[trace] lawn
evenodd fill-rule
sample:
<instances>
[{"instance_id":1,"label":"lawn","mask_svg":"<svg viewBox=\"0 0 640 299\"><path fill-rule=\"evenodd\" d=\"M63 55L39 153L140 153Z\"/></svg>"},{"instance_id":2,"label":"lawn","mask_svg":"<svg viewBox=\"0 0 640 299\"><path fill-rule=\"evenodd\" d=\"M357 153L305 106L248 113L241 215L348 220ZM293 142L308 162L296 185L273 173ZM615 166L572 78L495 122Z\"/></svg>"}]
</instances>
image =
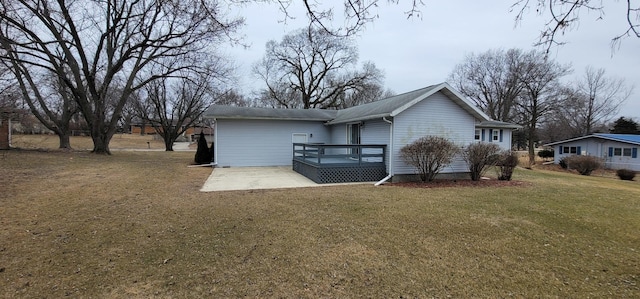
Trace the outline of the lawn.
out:
<instances>
[{"instance_id":1,"label":"lawn","mask_svg":"<svg viewBox=\"0 0 640 299\"><path fill-rule=\"evenodd\" d=\"M353 185L315 188L206 193L198 191L212 169L186 167L193 160L193 152L116 152L111 156L98 156L83 152L1 151L0 162L0 297L118 297L122 298L269 297L373 297L377 298L438 297L640 297L640 183L538 170L519 170L514 178L528 183L511 187L456 187L423 189L392 186Z\"/></svg>"}]
</instances>

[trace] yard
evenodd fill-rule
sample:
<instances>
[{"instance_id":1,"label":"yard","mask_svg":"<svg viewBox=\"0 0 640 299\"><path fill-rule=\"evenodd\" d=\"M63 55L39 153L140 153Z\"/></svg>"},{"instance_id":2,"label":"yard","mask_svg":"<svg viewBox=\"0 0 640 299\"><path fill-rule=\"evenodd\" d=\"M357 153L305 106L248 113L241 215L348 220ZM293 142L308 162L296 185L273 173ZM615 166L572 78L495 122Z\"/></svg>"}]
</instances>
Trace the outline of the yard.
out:
<instances>
[{"instance_id":1,"label":"yard","mask_svg":"<svg viewBox=\"0 0 640 299\"><path fill-rule=\"evenodd\" d=\"M164 141L156 135L122 134L115 134L110 143L110 149L114 150L131 149L142 149L165 150ZM12 147L27 149L56 149L59 145L59 140L57 135L37 134L39 135L12 135ZM93 149L93 144L90 136L70 136L70 143L73 149L78 150L89 150Z\"/></svg>"},{"instance_id":2,"label":"yard","mask_svg":"<svg viewBox=\"0 0 640 299\"><path fill-rule=\"evenodd\" d=\"M212 169L185 167L193 160L194 152L116 152L111 156L98 156L82 152L0 151L0 288L2 297L171 297L182 298L207 297L468 297L640 297L640 183L540 170L519 170L513 177L527 184L508 187L470 187L416 188L363 185L297 189L207 193L198 192Z\"/></svg>"}]
</instances>

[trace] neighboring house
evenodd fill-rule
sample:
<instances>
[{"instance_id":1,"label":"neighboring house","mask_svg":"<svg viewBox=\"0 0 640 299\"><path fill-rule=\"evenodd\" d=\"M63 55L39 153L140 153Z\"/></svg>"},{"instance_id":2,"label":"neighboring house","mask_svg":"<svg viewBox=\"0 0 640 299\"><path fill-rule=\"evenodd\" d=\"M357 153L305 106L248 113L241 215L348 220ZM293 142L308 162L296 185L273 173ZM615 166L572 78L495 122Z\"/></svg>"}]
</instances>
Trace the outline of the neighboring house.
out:
<instances>
[{"instance_id":1,"label":"neighboring house","mask_svg":"<svg viewBox=\"0 0 640 299\"><path fill-rule=\"evenodd\" d=\"M562 158L574 155L588 155L603 158L606 168L615 169L628 169L640 171L640 158L638 158L638 148L640 148L640 135L616 134L595 134L591 135L550 143L546 145L554 148L554 163L558 164Z\"/></svg>"},{"instance_id":2,"label":"neighboring house","mask_svg":"<svg viewBox=\"0 0 640 299\"><path fill-rule=\"evenodd\" d=\"M293 165L293 169L319 182L370 181L393 177L394 181L402 180L406 176L415 176L415 169L400 158L400 148L424 136L432 135L444 137L463 147L473 142L494 142L504 149L511 149L512 130L521 126L508 123L494 121L446 83L442 83L377 101L341 110L252 108L213 105L203 116L215 120L215 161L218 167ZM445 168L442 173L456 173L469 172L462 158L457 160Z\"/></svg>"},{"instance_id":3,"label":"neighboring house","mask_svg":"<svg viewBox=\"0 0 640 299\"><path fill-rule=\"evenodd\" d=\"M191 126L187 127L178 139L180 141L195 142L200 132L203 132L206 136L208 142L213 142L212 133L212 129L202 124L196 124ZM156 128L151 124L147 122L136 120L130 126L130 134L149 135L153 135L157 134Z\"/></svg>"},{"instance_id":4,"label":"neighboring house","mask_svg":"<svg viewBox=\"0 0 640 299\"><path fill-rule=\"evenodd\" d=\"M0 112L0 149L9 149L11 145L11 121L8 113L6 113Z\"/></svg>"}]
</instances>

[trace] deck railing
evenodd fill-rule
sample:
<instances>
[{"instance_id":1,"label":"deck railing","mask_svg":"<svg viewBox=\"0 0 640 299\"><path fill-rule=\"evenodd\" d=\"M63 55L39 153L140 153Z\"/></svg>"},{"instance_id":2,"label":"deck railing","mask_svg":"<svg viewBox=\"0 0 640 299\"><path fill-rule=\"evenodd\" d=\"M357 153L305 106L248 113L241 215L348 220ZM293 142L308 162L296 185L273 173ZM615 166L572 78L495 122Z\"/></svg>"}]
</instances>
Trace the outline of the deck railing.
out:
<instances>
[{"instance_id":1,"label":"deck railing","mask_svg":"<svg viewBox=\"0 0 640 299\"><path fill-rule=\"evenodd\" d=\"M386 145L382 144L322 144L300 143L293 143L293 159L299 161L310 163L317 165L325 165L329 164L333 166L337 166L342 164L351 166L367 164L365 165L379 164L386 165Z\"/></svg>"}]
</instances>

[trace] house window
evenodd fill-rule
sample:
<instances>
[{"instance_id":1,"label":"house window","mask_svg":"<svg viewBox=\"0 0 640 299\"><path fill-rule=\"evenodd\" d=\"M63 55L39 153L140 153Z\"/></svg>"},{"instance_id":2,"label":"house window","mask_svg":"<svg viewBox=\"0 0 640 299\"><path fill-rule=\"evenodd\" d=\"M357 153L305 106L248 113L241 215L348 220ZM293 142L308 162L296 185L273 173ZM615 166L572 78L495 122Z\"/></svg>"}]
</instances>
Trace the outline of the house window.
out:
<instances>
[{"instance_id":1,"label":"house window","mask_svg":"<svg viewBox=\"0 0 640 299\"><path fill-rule=\"evenodd\" d=\"M562 148L564 149L563 150L562 153L567 154L577 154L577 147L573 147L566 146Z\"/></svg>"},{"instance_id":2,"label":"house window","mask_svg":"<svg viewBox=\"0 0 640 299\"><path fill-rule=\"evenodd\" d=\"M609 147L608 152L608 156L611 157L615 156L620 157L630 157L634 159L638 157L638 148L636 147L628 147L624 148L620 147L616 148L612 147Z\"/></svg>"},{"instance_id":3,"label":"house window","mask_svg":"<svg viewBox=\"0 0 640 299\"><path fill-rule=\"evenodd\" d=\"M492 133L492 140L495 141L499 141L499 131L497 130L493 130Z\"/></svg>"},{"instance_id":4,"label":"house window","mask_svg":"<svg viewBox=\"0 0 640 299\"><path fill-rule=\"evenodd\" d=\"M614 152L613 155L616 156L622 156L622 148L614 148Z\"/></svg>"},{"instance_id":5,"label":"house window","mask_svg":"<svg viewBox=\"0 0 640 299\"><path fill-rule=\"evenodd\" d=\"M632 155L632 148L614 148L613 153L614 156L616 156L631 157Z\"/></svg>"},{"instance_id":6,"label":"house window","mask_svg":"<svg viewBox=\"0 0 640 299\"><path fill-rule=\"evenodd\" d=\"M479 141L481 136L481 131L480 129L476 129L475 131L474 140Z\"/></svg>"}]
</instances>

